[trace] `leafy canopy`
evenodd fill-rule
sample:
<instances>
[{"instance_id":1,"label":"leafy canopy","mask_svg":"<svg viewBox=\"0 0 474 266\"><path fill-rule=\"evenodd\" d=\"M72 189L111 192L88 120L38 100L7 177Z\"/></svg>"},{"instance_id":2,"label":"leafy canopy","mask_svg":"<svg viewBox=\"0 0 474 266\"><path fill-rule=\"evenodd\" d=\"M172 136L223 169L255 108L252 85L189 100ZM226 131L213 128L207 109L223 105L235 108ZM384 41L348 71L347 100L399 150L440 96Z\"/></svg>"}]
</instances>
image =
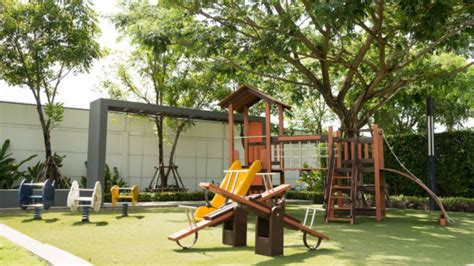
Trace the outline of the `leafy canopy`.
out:
<instances>
[{"instance_id":1,"label":"leafy canopy","mask_svg":"<svg viewBox=\"0 0 474 266\"><path fill-rule=\"evenodd\" d=\"M345 127L361 127L369 122L375 113L399 91L414 83L452 75L468 68L472 63L447 71L432 66L432 62L426 60L430 55L440 52L447 52L467 56L472 39L474 19L472 5L460 0L438 1L314 1L303 0L299 1L261 1L247 2L225 1L221 2L179 1L168 1L170 5L176 5L196 15L212 33L209 43L216 44L205 46L204 50L218 60L242 71L258 76L264 80L270 80L292 85L296 94L304 86L319 92L326 103L339 118Z\"/></svg>"}]
</instances>

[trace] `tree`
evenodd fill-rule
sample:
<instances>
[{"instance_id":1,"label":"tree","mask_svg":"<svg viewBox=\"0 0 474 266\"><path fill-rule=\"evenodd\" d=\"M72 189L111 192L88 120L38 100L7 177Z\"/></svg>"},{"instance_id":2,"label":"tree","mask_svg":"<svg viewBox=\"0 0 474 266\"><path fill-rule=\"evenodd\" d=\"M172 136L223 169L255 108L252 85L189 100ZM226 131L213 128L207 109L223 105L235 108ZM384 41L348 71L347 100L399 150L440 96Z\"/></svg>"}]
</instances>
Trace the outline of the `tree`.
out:
<instances>
[{"instance_id":1,"label":"tree","mask_svg":"<svg viewBox=\"0 0 474 266\"><path fill-rule=\"evenodd\" d=\"M304 86L319 92L328 106L339 118L344 128L360 128L368 123L375 113L399 91L414 83L453 75L468 68L472 62L449 71L435 69L425 59L434 53L441 51L464 55L468 53L471 46L474 20L472 4L460 0L442 1L355 1L351 0L335 1L259 1L244 3L233 1L214 2L188 1L169 1L171 5L177 5L192 13L205 22L209 30L214 32L214 41L221 42L220 49L214 53L215 59L229 64L243 71L295 86Z\"/></svg>"},{"instance_id":2,"label":"tree","mask_svg":"<svg viewBox=\"0 0 474 266\"><path fill-rule=\"evenodd\" d=\"M452 78L446 79L428 80L418 84L414 84L401 91L376 114L374 119L376 123L380 124L386 133L391 134L400 134L426 131L426 100L428 96L433 97L435 105L435 122L445 126L448 131L463 127L463 123L473 116L474 106L474 69L470 68L469 70L459 74ZM443 54L429 58L433 64L437 64L437 68L449 70L457 68L466 64L466 60L462 57L449 54Z\"/></svg>"},{"instance_id":3,"label":"tree","mask_svg":"<svg viewBox=\"0 0 474 266\"><path fill-rule=\"evenodd\" d=\"M53 159L53 153L51 145L51 131L63 120L63 105L56 100L61 81L70 72L80 72L87 71L91 66L94 60L100 56L99 46L95 39L99 31L97 24L96 15L91 9L87 1L78 0L64 1L43 0L33 1L4 0L0 2L0 78L4 79L11 86L26 86L32 93L36 102L36 107L43 134L45 153L45 159L47 167L46 177L56 180L61 186L67 186L62 180Z\"/></svg>"},{"instance_id":4,"label":"tree","mask_svg":"<svg viewBox=\"0 0 474 266\"><path fill-rule=\"evenodd\" d=\"M116 97L136 99L144 103L202 109L211 108L213 103L229 91L220 78L219 71L213 71L213 66L198 49L206 42L202 24L178 10L163 8L160 4L154 5L146 1L126 2L120 3L121 12L114 16L113 20L118 30L133 43L133 51L125 63L119 64L117 69L118 80L107 79L102 83L112 97ZM173 130L174 136L167 166L174 165L174 156L180 134L192 125L193 121L189 120L166 119L162 114L156 114L151 117L156 126L158 145L158 165L165 166L164 153L165 125L167 124ZM167 178L170 171L170 167L165 174L164 168L160 167L161 185L162 189L168 187Z\"/></svg>"}]
</instances>

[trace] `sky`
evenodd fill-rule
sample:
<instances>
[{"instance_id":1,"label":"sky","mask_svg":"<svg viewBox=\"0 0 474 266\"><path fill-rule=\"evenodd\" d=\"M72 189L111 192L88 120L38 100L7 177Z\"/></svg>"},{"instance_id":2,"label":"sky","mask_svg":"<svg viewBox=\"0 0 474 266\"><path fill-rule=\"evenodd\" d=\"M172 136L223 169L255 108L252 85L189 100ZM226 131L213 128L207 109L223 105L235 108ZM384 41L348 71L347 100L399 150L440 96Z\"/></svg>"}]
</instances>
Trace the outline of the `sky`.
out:
<instances>
[{"instance_id":1,"label":"sky","mask_svg":"<svg viewBox=\"0 0 474 266\"><path fill-rule=\"evenodd\" d=\"M98 88L104 68L112 61L111 56L97 61L88 73L84 73L75 75L71 73L61 82L57 98L57 102L62 102L67 107L84 108L88 108L91 101L102 97L106 97L106 94L99 92ZM102 33L98 41L102 48L108 48L114 51L128 51L131 49L129 44L126 40L118 41L119 35L114 26L105 16L118 12L118 8L115 0L95 0L93 8L99 15L99 22ZM33 103L35 102L31 91L25 87L13 87L0 80L0 101L7 101L25 103Z\"/></svg>"}]
</instances>

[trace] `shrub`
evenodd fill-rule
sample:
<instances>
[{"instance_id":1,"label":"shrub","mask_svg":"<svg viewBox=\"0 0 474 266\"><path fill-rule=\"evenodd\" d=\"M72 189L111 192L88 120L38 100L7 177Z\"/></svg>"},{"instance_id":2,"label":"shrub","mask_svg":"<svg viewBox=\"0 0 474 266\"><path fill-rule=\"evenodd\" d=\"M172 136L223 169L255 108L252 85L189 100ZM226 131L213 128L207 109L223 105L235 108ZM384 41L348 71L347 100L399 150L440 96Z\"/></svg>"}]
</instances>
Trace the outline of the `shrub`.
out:
<instances>
[{"instance_id":1,"label":"shrub","mask_svg":"<svg viewBox=\"0 0 474 266\"><path fill-rule=\"evenodd\" d=\"M474 193L474 132L470 131L459 131L440 133L435 135L435 144L436 166L438 195L444 197L471 197ZM387 137L388 141L394 149L394 151L410 170L427 185L427 143L426 136L418 134L406 134L408 135L392 136ZM426 196L427 194L418 186L414 183L396 175L387 173L386 180L390 187L390 193L397 195ZM388 148L384 148L385 167L403 170L390 152Z\"/></svg>"},{"instance_id":2,"label":"shrub","mask_svg":"<svg viewBox=\"0 0 474 266\"><path fill-rule=\"evenodd\" d=\"M120 187L126 187L127 185L126 181L121 176L117 167L113 167L111 172L111 170L107 163L106 165L105 163L104 174L104 178L105 182L104 191L105 191L109 192L112 187L112 186L117 185ZM80 182L81 187L85 188L87 183L87 177L83 176L82 175ZM87 167L87 162L84 162L86 169Z\"/></svg>"},{"instance_id":3,"label":"shrub","mask_svg":"<svg viewBox=\"0 0 474 266\"><path fill-rule=\"evenodd\" d=\"M427 210L429 203L429 197L424 197L408 196L400 195L398 196L390 196L390 206L393 208L406 209L404 208L415 209L422 209ZM446 211L457 211L474 212L474 198L454 197L446 197L441 199Z\"/></svg>"},{"instance_id":4,"label":"shrub","mask_svg":"<svg viewBox=\"0 0 474 266\"><path fill-rule=\"evenodd\" d=\"M8 139L4 141L4 142L0 150L0 188L5 189L12 188L13 183L22 177L25 177L26 173L25 171L19 171L19 167L33 158L37 156L35 155L31 156L18 163L11 157L11 153L7 153L10 146L10 140Z\"/></svg>"},{"instance_id":5,"label":"shrub","mask_svg":"<svg viewBox=\"0 0 474 266\"><path fill-rule=\"evenodd\" d=\"M286 198L288 199L307 200L311 200L313 203L318 204L322 204L324 200L324 194L323 192L309 191L305 191L289 190L286 194Z\"/></svg>"}]
</instances>

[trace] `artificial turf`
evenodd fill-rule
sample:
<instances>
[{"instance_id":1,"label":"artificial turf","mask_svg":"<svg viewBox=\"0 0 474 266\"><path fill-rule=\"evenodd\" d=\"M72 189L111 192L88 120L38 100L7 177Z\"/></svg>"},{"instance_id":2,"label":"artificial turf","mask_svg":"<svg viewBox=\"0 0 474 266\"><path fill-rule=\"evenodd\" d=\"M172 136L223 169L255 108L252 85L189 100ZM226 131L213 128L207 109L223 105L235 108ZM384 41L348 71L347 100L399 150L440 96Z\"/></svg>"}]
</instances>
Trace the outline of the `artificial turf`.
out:
<instances>
[{"instance_id":1,"label":"artificial turf","mask_svg":"<svg viewBox=\"0 0 474 266\"><path fill-rule=\"evenodd\" d=\"M33 254L2 237L0 237L0 265L47 265L47 263L41 260Z\"/></svg>"},{"instance_id":2,"label":"artificial turf","mask_svg":"<svg viewBox=\"0 0 474 266\"><path fill-rule=\"evenodd\" d=\"M248 237L248 247L234 248L221 244L221 226L200 231L198 243L192 249L183 250L167 239L168 235L187 226L184 211L176 208L161 209L131 210L131 217L119 218L119 210L91 214L91 222L87 224L80 223L80 213L60 212L44 212L42 221L31 220L32 212L4 213L0 215L0 222L10 226L34 238L68 251L97 265L122 264L132 265L155 264L201 264L205 265L228 264L284 264L333 265L402 264L419 265L423 264L438 265L462 265L474 263L474 213L451 213L456 222L453 226L443 227L436 224L438 213L409 210L390 210L384 221L378 224L371 218L359 218L354 226L344 223L323 224L322 213L318 213L314 228L332 237L331 241L323 241L319 249L313 252L309 251L303 246L300 232L285 230L285 256L271 258L254 254L254 223L249 224ZM306 206L288 206L288 212L303 219ZM13 264L17 258L10 256Z\"/></svg>"}]
</instances>

